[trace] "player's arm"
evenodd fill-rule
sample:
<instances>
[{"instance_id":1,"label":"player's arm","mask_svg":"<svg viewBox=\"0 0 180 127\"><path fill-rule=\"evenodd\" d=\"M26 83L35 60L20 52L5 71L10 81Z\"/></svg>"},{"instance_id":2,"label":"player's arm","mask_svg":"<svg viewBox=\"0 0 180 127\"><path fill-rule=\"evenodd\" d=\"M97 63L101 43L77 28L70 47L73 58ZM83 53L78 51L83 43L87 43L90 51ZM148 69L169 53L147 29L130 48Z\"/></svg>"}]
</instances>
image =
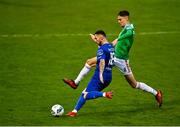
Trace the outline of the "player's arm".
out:
<instances>
[{"instance_id":1,"label":"player's arm","mask_svg":"<svg viewBox=\"0 0 180 127\"><path fill-rule=\"evenodd\" d=\"M117 44L118 40L117 38L111 42L114 47L116 44Z\"/></svg>"},{"instance_id":2,"label":"player's arm","mask_svg":"<svg viewBox=\"0 0 180 127\"><path fill-rule=\"evenodd\" d=\"M97 41L94 34L89 34L92 40L95 42Z\"/></svg>"},{"instance_id":3,"label":"player's arm","mask_svg":"<svg viewBox=\"0 0 180 127\"><path fill-rule=\"evenodd\" d=\"M127 32L119 37L118 40L121 40L129 37L133 35L133 31L130 29L128 29Z\"/></svg>"},{"instance_id":4,"label":"player's arm","mask_svg":"<svg viewBox=\"0 0 180 127\"><path fill-rule=\"evenodd\" d=\"M99 68L100 69L99 72L100 70L99 77L101 82L104 83L103 74L105 66L105 60L104 59L100 59Z\"/></svg>"}]
</instances>

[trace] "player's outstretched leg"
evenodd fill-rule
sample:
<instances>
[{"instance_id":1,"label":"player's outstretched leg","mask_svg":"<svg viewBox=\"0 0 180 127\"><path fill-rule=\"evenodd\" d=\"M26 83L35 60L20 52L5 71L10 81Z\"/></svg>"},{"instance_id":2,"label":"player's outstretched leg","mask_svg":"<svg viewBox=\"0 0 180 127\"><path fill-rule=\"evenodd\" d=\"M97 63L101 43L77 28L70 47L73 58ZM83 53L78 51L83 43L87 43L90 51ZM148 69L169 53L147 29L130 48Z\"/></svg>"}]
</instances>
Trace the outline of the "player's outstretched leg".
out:
<instances>
[{"instance_id":1,"label":"player's outstretched leg","mask_svg":"<svg viewBox=\"0 0 180 127\"><path fill-rule=\"evenodd\" d=\"M112 99L113 96L113 92L112 91L106 92L93 91L89 92L83 96L88 100L93 99L95 99L99 97L104 97L110 99Z\"/></svg>"},{"instance_id":2,"label":"player's outstretched leg","mask_svg":"<svg viewBox=\"0 0 180 127\"><path fill-rule=\"evenodd\" d=\"M154 95L156 100L159 107L161 107L163 102L163 95L161 91L160 90L156 90L146 84L141 82L137 82L137 84L136 88L140 89L153 94Z\"/></svg>"},{"instance_id":3,"label":"player's outstretched leg","mask_svg":"<svg viewBox=\"0 0 180 127\"><path fill-rule=\"evenodd\" d=\"M91 64L90 66L87 62L80 72L76 79L74 80L75 84L77 84L78 85L83 78L89 73L91 69Z\"/></svg>"},{"instance_id":4,"label":"player's outstretched leg","mask_svg":"<svg viewBox=\"0 0 180 127\"><path fill-rule=\"evenodd\" d=\"M134 88L136 88L150 93L154 95L158 104L159 107L163 106L162 105L163 100L162 99L162 92L158 90L158 91L154 89L148 85L142 82L137 82L134 77L133 74L129 74L131 75L125 75L125 77L129 84Z\"/></svg>"},{"instance_id":5,"label":"player's outstretched leg","mask_svg":"<svg viewBox=\"0 0 180 127\"><path fill-rule=\"evenodd\" d=\"M77 84L78 85L83 78L90 72L91 68L96 66L97 59L98 58L95 57L91 58L87 60L85 65L80 72L76 79L74 80L75 84Z\"/></svg>"},{"instance_id":6,"label":"player's outstretched leg","mask_svg":"<svg viewBox=\"0 0 180 127\"><path fill-rule=\"evenodd\" d=\"M80 96L78 101L73 111L72 111L65 115L72 117L75 117L77 115L78 109L79 111L81 107L85 104L86 100L84 97L84 95L82 92L81 96Z\"/></svg>"},{"instance_id":7,"label":"player's outstretched leg","mask_svg":"<svg viewBox=\"0 0 180 127\"><path fill-rule=\"evenodd\" d=\"M64 78L63 81L72 88L75 89L79 86L78 85L83 78L88 74L91 68L91 66L86 63L85 66L84 66L75 80Z\"/></svg>"},{"instance_id":8,"label":"player's outstretched leg","mask_svg":"<svg viewBox=\"0 0 180 127\"><path fill-rule=\"evenodd\" d=\"M81 80L90 72L91 68L92 67L96 66L97 58L95 57L88 59L86 62L85 66L84 66L75 80L64 78L63 81L67 84L74 89L76 89L78 86Z\"/></svg>"},{"instance_id":9,"label":"player's outstretched leg","mask_svg":"<svg viewBox=\"0 0 180 127\"><path fill-rule=\"evenodd\" d=\"M88 100L95 99L101 97L105 97L109 99L112 99L113 95L113 92L112 91L106 92L92 91L90 92L83 92L78 101L73 111L72 111L65 115L72 117L78 116L77 115L77 113L82 107L85 103L87 99Z\"/></svg>"}]
</instances>

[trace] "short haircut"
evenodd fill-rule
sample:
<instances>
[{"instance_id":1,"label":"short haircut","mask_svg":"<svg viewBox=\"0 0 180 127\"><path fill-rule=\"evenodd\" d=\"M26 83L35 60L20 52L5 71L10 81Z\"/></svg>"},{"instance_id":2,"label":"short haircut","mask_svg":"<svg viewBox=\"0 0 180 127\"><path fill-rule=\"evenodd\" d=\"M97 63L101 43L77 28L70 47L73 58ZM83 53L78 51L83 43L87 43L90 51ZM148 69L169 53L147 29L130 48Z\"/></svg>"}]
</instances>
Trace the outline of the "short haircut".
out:
<instances>
[{"instance_id":1,"label":"short haircut","mask_svg":"<svg viewBox=\"0 0 180 127\"><path fill-rule=\"evenodd\" d=\"M130 15L128 11L124 10L123 10L119 12L118 15L123 17L128 16Z\"/></svg>"},{"instance_id":2,"label":"short haircut","mask_svg":"<svg viewBox=\"0 0 180 127\"><path fill-rule=\"evenodd\" d=\"M105 37L106 37L106 33L102 30L98 30L93 34L102 35Z\"/></svg>"}]
</instances>

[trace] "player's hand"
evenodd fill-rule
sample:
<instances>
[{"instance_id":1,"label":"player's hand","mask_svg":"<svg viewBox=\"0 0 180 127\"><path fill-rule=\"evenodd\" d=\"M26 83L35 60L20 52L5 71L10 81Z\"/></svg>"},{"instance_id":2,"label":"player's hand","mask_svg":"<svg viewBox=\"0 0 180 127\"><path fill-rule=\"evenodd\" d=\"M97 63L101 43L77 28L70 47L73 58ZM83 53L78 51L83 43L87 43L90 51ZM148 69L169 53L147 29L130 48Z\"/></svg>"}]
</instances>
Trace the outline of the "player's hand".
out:
<instances>
[{"instance_id":1,"label":"player's hand","mask_svg":"<svg viewBox=\"0 0 180 127\"><path fill-rule=\"evenodd\" d=\"M100 74L100 80L103 85L104 83L104 81L103 76L104 75Z\"/></svg>"},{"instance_id":2,"label":"player's hand","mask_svg":"<svg viewBox=\"0 0 180 127\"><path fill-rule=\"evenodd\" d=\"M89 34L92 40L96 42L97 41L94 34Z\"/></svg>"}]
</instances>

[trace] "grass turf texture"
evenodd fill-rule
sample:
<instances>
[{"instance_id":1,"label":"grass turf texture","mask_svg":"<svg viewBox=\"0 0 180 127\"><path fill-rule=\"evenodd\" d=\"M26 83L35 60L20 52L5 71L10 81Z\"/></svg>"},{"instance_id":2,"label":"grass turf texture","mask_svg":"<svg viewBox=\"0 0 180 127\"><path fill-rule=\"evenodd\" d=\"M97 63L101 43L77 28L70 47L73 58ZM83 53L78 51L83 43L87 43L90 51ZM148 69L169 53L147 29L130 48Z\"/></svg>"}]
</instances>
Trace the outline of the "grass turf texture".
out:
<instances>
[{"instance_id":1,"label":"grass turf texture","mask_svg":"<svg viewBox=\"0 0 180 127\"><path fill-rule=\"evenodd\" d=\"M150 35L140 35L139 32L175 31L180 32L179 18L177 14L180 10L180 0L137 0L133 1L129 0L80 0L76 1L70 0L28 0L0 0L0 13L1 17L0 24L0 35L27 34L39 34L39 37L15 37L11 36L5 37L0 36L0 125L96 125L180 125L180 95L179 97L180 88L178 76L180 72L180 54L179 33ZM130 88L130 87L116 68L113 69L113 80L111 85L104 91L113 90L115 94L113 100L99 99L87 102L80 112L78 117L74 118L63 117L55 118L51 116L50 111L51 106L57 103L62 105L65 109L65 113L72 110L81 92L86 86L92 75L94 70L82 81L80 87L76 90L72 90L60 80L64 77L70 77L75 78L82 67L86 59L95 56L97 46L90 41L89 36L42 36L49 34L65 34L80 33L84 34L93 33L96 29L101 29L105 30L107 34L118 34L120 30L116 20L117 12L122 9L128 9L131 13L131 19L136 28L136 33L135 41L130 53L130 62L137 79L147 83L151 86L158 89L162 89L164 96L164 104L162 108L158 109L154 98L152 95ZM111 41L118 36L108 36L109 40Z\"/></svg>"}]
</instances>

